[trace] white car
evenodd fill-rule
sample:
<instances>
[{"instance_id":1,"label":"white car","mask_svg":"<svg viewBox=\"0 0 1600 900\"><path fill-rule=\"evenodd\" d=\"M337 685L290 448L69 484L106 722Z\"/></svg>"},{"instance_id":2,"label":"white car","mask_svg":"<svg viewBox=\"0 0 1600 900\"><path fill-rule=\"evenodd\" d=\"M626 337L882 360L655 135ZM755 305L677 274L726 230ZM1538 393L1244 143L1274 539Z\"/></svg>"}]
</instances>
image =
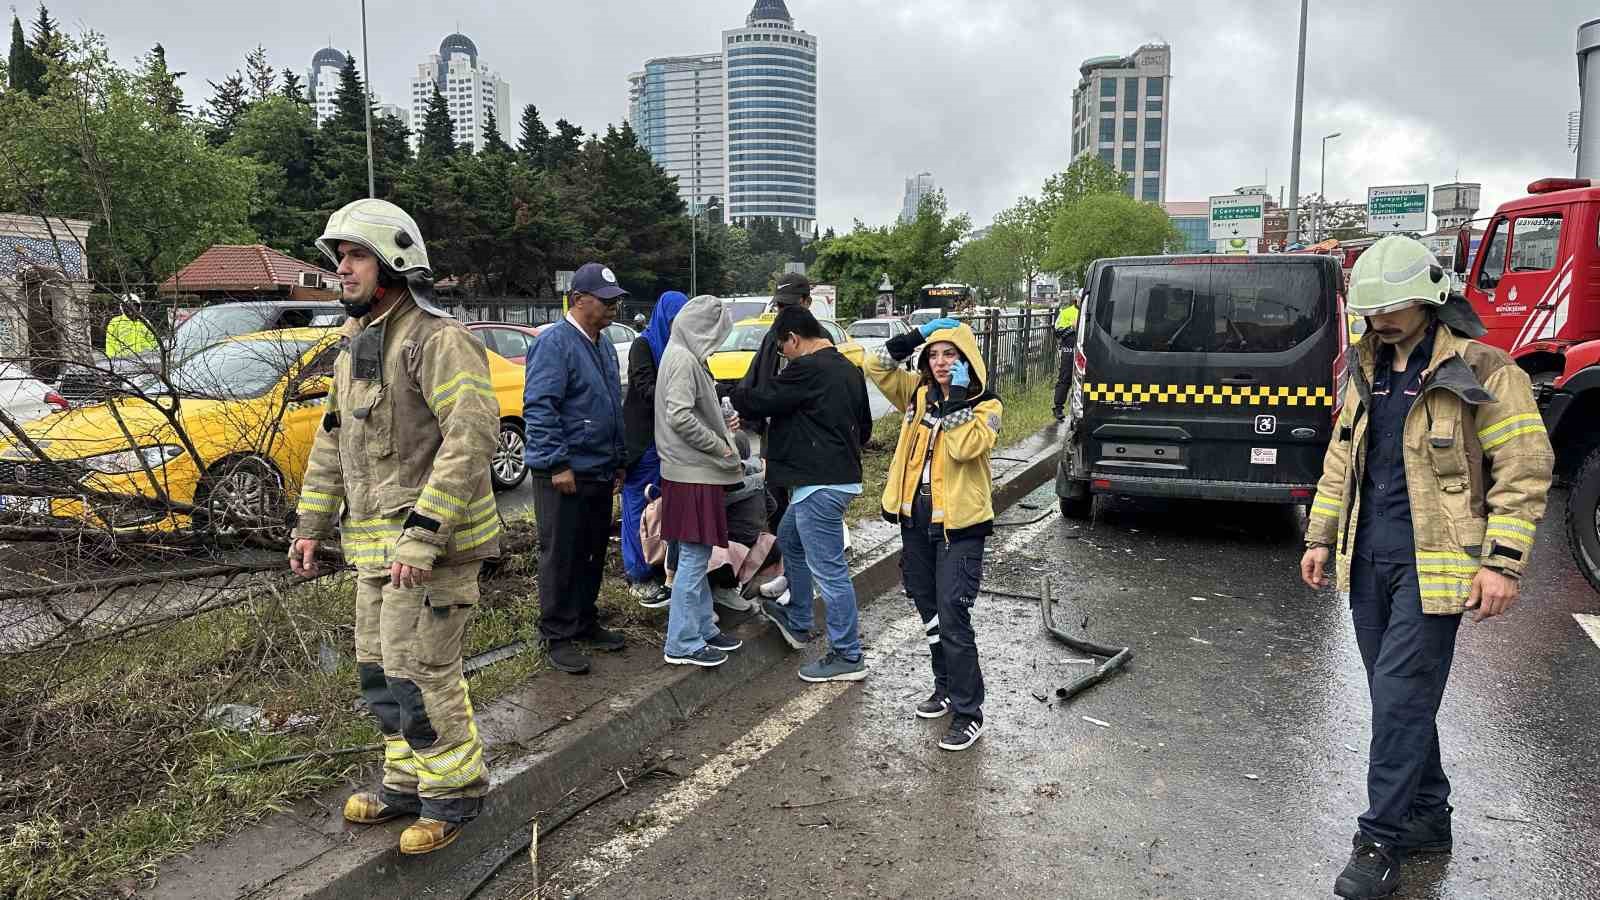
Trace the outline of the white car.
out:
<instances>
[{"instance_id":1,"label":"white car","mask_svg":"<svg viewBox=\"0 0 1600 900\"><path fill-rule=\"evenodd\" d=\"M910 328L902 318L872 318L857 320L846 329L847 334L869 351L877 353L890 339L909 332Z\"/></svg>"},{"instance_id":2,"label":"white car","mask_svg":"<svg viewBox=\"0 0 1600 900\"><path fill-rule=\"evenodd\" d=\"M15 363L2 363L0 367L0 407L11 420L19 424L32 421L69 408L67 401L48 385L30 376L25 370Z\"/></svg>"}]
</instances>

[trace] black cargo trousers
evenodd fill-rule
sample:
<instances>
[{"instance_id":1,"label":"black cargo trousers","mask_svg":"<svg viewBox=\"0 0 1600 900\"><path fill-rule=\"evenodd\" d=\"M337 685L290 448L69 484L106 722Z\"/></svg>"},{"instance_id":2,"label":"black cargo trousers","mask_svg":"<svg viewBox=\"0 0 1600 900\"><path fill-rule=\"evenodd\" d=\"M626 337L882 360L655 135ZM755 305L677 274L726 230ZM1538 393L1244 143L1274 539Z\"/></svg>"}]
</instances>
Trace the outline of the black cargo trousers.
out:
<instances>
[{"instance_id":1,"label":"black cargo trousers","mask_svg":"<svg viewBox=\"0 0 1600 900\"><path fill-rule=\"evenodd\" d=\"M947 697L955 714L971 716L981 721L985 690L971 615L980 587L986 536L980 535L948 541L942 524L931 522L931 497L924 484L913 502L911 521L902 523L902 581L924 624L935 682L935 691Z\"/></svg>"}]
</instances>

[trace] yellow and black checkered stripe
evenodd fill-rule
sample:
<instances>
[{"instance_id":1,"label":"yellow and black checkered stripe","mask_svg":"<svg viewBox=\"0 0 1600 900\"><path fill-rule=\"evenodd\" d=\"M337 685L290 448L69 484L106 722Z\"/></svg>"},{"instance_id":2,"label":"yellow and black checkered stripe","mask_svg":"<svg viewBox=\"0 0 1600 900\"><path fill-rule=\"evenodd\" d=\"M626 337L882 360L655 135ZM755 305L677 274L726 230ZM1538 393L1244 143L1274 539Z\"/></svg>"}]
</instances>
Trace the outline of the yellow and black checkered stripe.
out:
<instances>
[{"instance_id":1,"label":"yellow and black checkered stripe","mask_svg":"<svg viewBox=\"0 0 1600 900\"><path fill-rule=\"evenodd\" d=\"M1168 403L1172 404L1274 406L1333 406L1332 392L1327 387L1282 387L1260 386L1084 383L1085 400L1114 403Z\"/></svg>"}]
</instances>

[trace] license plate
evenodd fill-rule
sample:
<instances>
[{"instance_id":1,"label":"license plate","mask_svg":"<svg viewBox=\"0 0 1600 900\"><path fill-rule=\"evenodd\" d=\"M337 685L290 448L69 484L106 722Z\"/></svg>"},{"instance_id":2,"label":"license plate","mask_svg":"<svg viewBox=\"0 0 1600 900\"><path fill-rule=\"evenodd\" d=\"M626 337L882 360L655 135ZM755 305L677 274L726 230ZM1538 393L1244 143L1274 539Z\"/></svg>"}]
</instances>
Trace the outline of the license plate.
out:
<instances>
[{"instance_id":1,"label":"license plate","mask_svg":"<svg viewBox=\"0 0 1600 900\"><path fill-rule=\"evenodd\" d=\"M1254 465L1277 465L1278 459L1278 452L1277 448L1251 448L1251 463Z\"/></svg>"}]
</instances>

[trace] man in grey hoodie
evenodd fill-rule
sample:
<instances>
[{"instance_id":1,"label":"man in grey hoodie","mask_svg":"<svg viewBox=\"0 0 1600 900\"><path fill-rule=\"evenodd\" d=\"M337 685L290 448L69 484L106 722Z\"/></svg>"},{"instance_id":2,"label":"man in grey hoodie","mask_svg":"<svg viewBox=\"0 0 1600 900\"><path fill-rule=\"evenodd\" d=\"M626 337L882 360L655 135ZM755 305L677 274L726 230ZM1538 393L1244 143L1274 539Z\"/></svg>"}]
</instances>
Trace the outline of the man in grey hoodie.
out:
<instances>
[{"instance_id":1,"label":"man in grey hoodie","mask_svg":"<svg viewBox=\"0 0 1600 900\"><path fill-rule=\"evenodd\" d=\"M662 472L662 538L679 543L679 557L671 595L664 659L667 663L711 667L722 664L741 642L722 634L714 624L711 592L706 575L713 546L727 546L728 530L724 496L726 487L742 481L742 467L705 360L733 330L730 316L719 299L704 294L691 300L677 315L657 374L655 416L656 445Z\"/></svg>"}]
</instances>

